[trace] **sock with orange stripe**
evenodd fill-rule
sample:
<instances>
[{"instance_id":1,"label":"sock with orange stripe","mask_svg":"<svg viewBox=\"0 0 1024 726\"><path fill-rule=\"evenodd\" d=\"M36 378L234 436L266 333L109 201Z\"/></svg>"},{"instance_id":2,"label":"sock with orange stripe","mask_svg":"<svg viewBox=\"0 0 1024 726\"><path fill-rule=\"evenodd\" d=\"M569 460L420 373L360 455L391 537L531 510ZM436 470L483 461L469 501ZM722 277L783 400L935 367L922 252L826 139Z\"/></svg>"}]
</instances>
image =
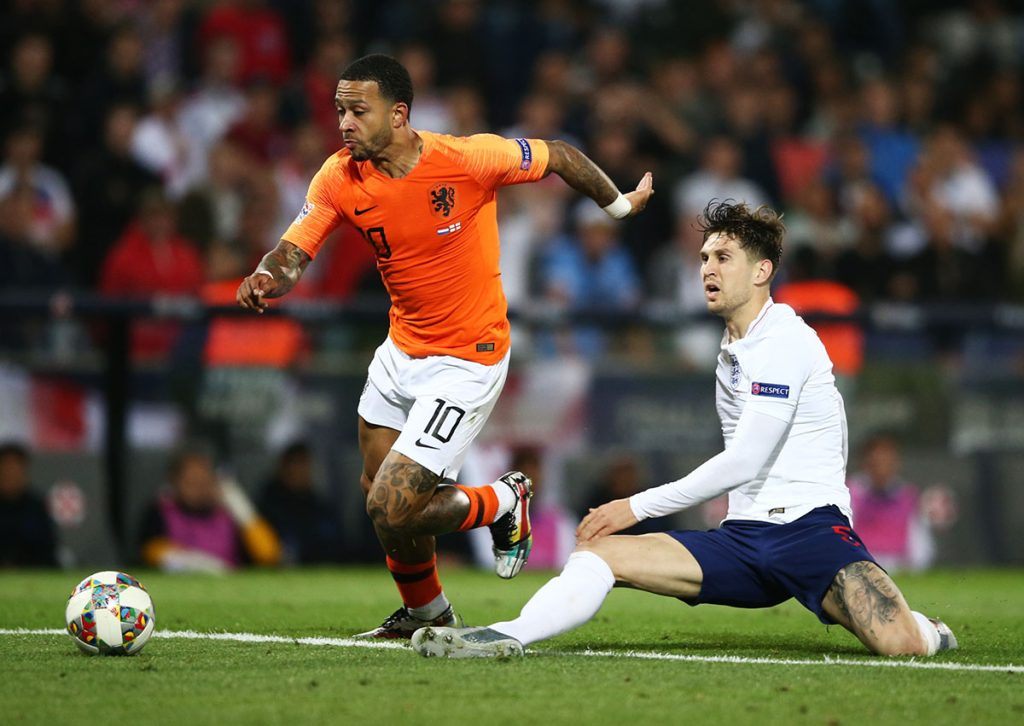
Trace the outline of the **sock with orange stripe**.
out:
<instances>
[{"instance_id":1,"label":"sock with orange stripe","mask_svg":"<svg viewBox=\"0 0 1024 726\"><path fill-rule=\"evenodd\" d=\"M413 616L422 620L431 620L441 615L450 605L443 592L437 572L435 555L429 561L412 564L401 563L387 556L386 563L400 593L404 605Z\"/></svg>"},{"instance_id":2,"label":"sock with orange stripe","mask_svg":"<svg viewBox=\"0 0 1024 726\"><path fill-rule=\"evenodd\" d=\"M459 527L457 531L464 531L489 525L512 509L516 500L516 495L510 487L500 482L476 487L470 487L457 484L453 486L468 496L469 508L466 518Z\"/></svg>"}]
</instances>

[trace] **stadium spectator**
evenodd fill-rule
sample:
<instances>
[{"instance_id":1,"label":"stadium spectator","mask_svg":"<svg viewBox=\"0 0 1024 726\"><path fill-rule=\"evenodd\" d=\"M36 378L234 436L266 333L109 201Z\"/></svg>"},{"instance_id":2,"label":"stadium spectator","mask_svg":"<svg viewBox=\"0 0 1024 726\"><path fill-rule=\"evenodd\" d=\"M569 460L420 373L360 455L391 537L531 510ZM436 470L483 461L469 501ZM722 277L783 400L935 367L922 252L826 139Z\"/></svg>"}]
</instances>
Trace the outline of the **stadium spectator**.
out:
<instances>
[{"instance_id":1,"label":"stadium spectator","mask_svg":"<svg viewBox=\"0 0 1024 726\"><path fill-rule=\"evenodd\" d=\"M249 83L245 93L246 105L239 118L227 132L227 138L241 147L249 155L263 165L268 165L283 156L287 147L287 134L280 121L280 92L277 86L260 79Z\"/></svg>"},{"instance_id":2,"label":"stadium spectator","mask_svg":"<svg viewBox=\"0 0 1024 726\"><path fill-rule=\"evenodd\" d=\"M284 23L279 13L264 0L218 0L205 14L198 32L200 47L204 50L218 39L225 37L233 39L241 50L241 62L238 67L236 81L242 84L259 79L266 79L279 86L287 81L291 70L291 53Z\"/></svg>"},{"instance_id":3,"label":"stadium spectator","mask_svg":"<svg viewBox=\"0 0 1024 726\"><path fill-rule=\"evenodd\" d=\"M921 218L940 212L952 229L952 242L955 247L976 255L984 250L997 221L999 198L993 182L971 157L971 152L961 134L950 125L942 125L926 137L923 151L909 178L906 191L906 205L910 215ZM930 223L925 219L924 227Z\"/></svg>"},{"instance_id":4,"label":"stadium spectator","mask_svg":"<svg viewBox=\"0 0 1024 726\"><path fill-rule=\"evenodd\" d=\"M74 268L78 280L85 288L92 289L97 286L100 268L110 249L123 232L137 211L143 190L157 186L162 182L160 178L135 161L131 151L131 143L138 120L138 110L131 105L115 104L107 113L102 144L81 151L76 164L73 188L80 211L79 237L73 252Z\"/></svg>"},{"instance_id":5,"label":"stadium spectator","mask_svg":"<svg viewBox=\"0 0 1024 726\"><path fill-rule=\"evenodd\" d=\"M586 200L576 204L574 211L575 234L561 236L546 253L542 269L543 291L547 300L569 310L584 310L625 311L634 307L641 298L641 282L632 260L618 239L618 222ZM603 331L591 325L577 325L559 340L540 344L551 352L555 350L592 358L604 353L608 342Z\"/></svg>"},{"instance_id":6,"label":"stadium spectator","mask_svg":"<svg viewBox=\"0 0 1024 726\"><path fill-rule=\"evenodd\" d=\"M0 444L0 531L3 535L0 539L0 570L13 567L51 567L57 564L54 524L42 499L30 490L30 455L28 449L20 444L8 441Z\"/></svg>"},{"instance_id":7,"label":"stadium spectator","mask_svg":"<svg viewBox=\"0 0 1024 726\"><path fill-rule=\"evenodd\" d=\"M764 203L780 200L781 196L778 174L772 152L773 139L766 124L766 108L769 103L780 103L777 99L766 97L768 90L751 85L737 85L724 94L724 117L721 132L737 145L737 170L740 175L754 185L757 191L764 195ZM779 81L769 72L769 77L753 83L774 84ZM728 163L723 161L723 171L728 174Z\"/></svg>"},{"instance_id":8,"label":"stadium spectator","mask_svg":"<svg viewBox=\"0 0 1024 726\"><path fill-rule=\"evenodd\" d=\"M6 137L4 162L0 169L0 199L12 193L17 187L31 189L32 199L32 212L28 237L37 253L57 262L74 245L76 225L76 205L65 176L58 170L42 163L44 138L42 131L37 125L29 123L16 126Z\"/></svg>"},{"instance_id":9,"label":"stadium spectator","mask_svg":"<svg viewBox=\"0 0 1024 726\"><path fill-rule=\"evenodd\" d=\"M259 514L238 483L217 474L212 457L200 448L187 448L174 455L168 469L169 490L160 495L145 513L140 532L140 555L145 564L171 572L223 572L247 564L266 566L279 564L281 557L281 544L275 532Z\"/></svg>"},{"instance_id":10,"label":"stadium spectator","mask_svg":"<svg viewBox=\"0 0 1024 726\"><path fill-rule=\"evenodd\" d=\"M148 88L148 109L134 129L131 145L133 156L144 167L161 178L168 194L178 200L186 191L189 185L190 161L194 156L193 142L181 126L180 111L183 93L172 78L162 78Z\"/></svg>"},{"instance_id":11,"label":"stadium spectator","mask_svg":"<svg viewBox=\"0 0 1024 726\"><path fill-rule=\"evenodd\" d=\"M259 511L277 533L281 541L283 564L316 564L342 561L345 557L343 531L336 504L316 492L314 476L315 465L312 450L304 442L295 442L286 447L278 456L273 475L264 485L259 502Z\"/></svg>"},{"instance_id":12,"label":"stadium spectator","mask_svg":"<svg viewBox=\"0 0 1024 726\"><path fill-rule=\"evenodd\" d=\"M752 181L741 176L742 152L735 140L728 136L719 135L707 140L703 147L701 166L698 170L682 179L673 190L674 209L678 216L694 219L704 207L709 199L730 199L746 203L754 207L767 203L768 197L761 187Z\"/></svg>"},{"instance_id":13,"label":"stadium spectator","mask_svg":"<svg viewBox=\"0 0 1024 726\"><path fill-rule=\"evenodd\" d=\"M167 78L176 83L182 83L186 64L186 57L190 49L186 25L183 21L186 11L185 0L155 0L141 5L137 19L145 52L143 66L148 86Z\"/></svg>"},{"instance_id":14,"label":"stadium spectator","mask_svg":"<svg viewBox=\"0 0 1024 726\"><path fill-rule=\"evenodd\" d=\"M901 126L899 99L889 79L879 77L869 80L862 85L859 92L859 104L860 116L857 127L857 132L867 149L872 178L881 186L890 204L895 205L901 202L904 188L908 175L918 157L921 140Z\"/></svg>"},{"instance_id":15,"label":"stadium spectator","mask_svg":"<svg viewBox=\"0 0 1024 726\"><path fill-rule=\"evenodd\" d=\"M644 469L637 457L630 453L622 453L615 456L606 464L597 480L590 490L584 503L578 512L579 518L584 518L593 510L610 501L629 497L647 488ZM657 519L649 519L622 530L621 534L642 534L663 530L663 522Z\"/></svg>"},{"instance_id":16,"label":"stadium spectator","mask_svg":"<svg viewBox=\"0 0 1024 726\"><path fill-rule=\"evenodd\" d=\"M435 129L440 133L451 133L453 123L444 93L438 88L435 57L433 50L424 44L414 43L403 46L395 56L408 70L415 90L416 116L416 123L424 128Z\"/></svg>"},{"instance_id":17,"label":"stadium spectator","mask_svg":"<svg viewBox=\"0 0 1024 726\"><path fill-rule=\"evenodd\" d=\"M957 226L954 213L939 204L932 203L920 211L919 222L925 245L920 251L906 259L900 268L907 274L900 276L898 289L905 299L928 302L981 300L997 294L1003 281L1001 271L986 264L984 254L957 246Z\"/></svg>"},{"instance_id":18,"label":"stadium spectator","mask_svg":"<svg viewBox=\"0 0 1024 726\"><path fill-rule=\"evenodd\" d=\"M486 42L488 36L479 0L442 0L434 5L430 26L425 34L435 52L436 76L439 85L443 87L454 84L468 84L478 88L486 88L490 95L490 100L494 105L497 97L512 90L500 84L488 84L488 70L492 64L488 62Z\"/></svg>"},{"instance_id":19,"label":"stadium spectator","mask_svg":"<svg viewBox=\"0 0 1024 726\"><path fill-rule=\"evenodd\" d=\"M615 183L624 187L628 182L649 169L661 169L661 157L667 152L654 153L640 147L640 135L646 135L643 129L624 122L605 127L598 127L592 130L590 149L594 159ZM617 232L622 244L629 254L634 266L639 270L645 269L655 248L653 241L665 239L671 234L672 222L672 201L669 195L655 195L645 210L645 214L620 221ZM563 212L566 225L574 223L572 206L567 206Z\"/></svg>"},{"instance_id":20,"label":"stadium spectator","mask_svg":"<svg viewBox=\"0 0 1024 726\"><path fill-rule=\"evenodd\" d=\"M242 213L245 202L249 178L260 170L260 165L237 144L229 139L222 139L210 149L208 160L208 172L201 182L192 187L180 201L179 208L180 229L183 236L194 241L203 250L215 244L235 244L240 234ZM237 249L238 254L245 255L245 249Z\"/></svg>"},{"instance_id":21,"label":"stadium spectator","mask_svg":"<svg viewBox=\"0 0 1024 726\"><path fill-rule=\"evenodd\" d=\"M99 142L108 108L116 104L128 104L140 108L145 108L149 95L143 64L145 50L138 30L131 22L125 22L111 31L105 45L104 62L98 64L95 56L84 60L83 68L97 68L84 82L80 93L76 95L76 113L69 117L71 141L81 147Z\"/></svg>"},{"instance_id":22,"label":"stadium spectator","mask_svg":"<svg viewBox=\"0 0 1024 726\"><path fill-rule=\"evenodd\" d=\"M276 161L273 168L279 195L276 228L284 228L292 221L305 202L305 194L309 183L321 166L326 155L330 153L325 135L319 126L310 121L296 126L291 132L287 153Z\"/></svg>"},{"instance_id":23,"label":"stadium spectator","mask_svg":"<svg viewBox=\"0 0 1024 726\"><path fill-rule=\"evenodd\" d=\"M338 124L336 109L333 102L333 94L339 73L354 56L354 43L350 37L342 33L324 34L322 30L315 43L312 57L291 91L288 102L294 107L293 113L317 127L325 138L335 138Z\"/></svg>"},{"instance_id":24,"label":"stadium spectator","mask_svg":"<svg viewBox=\"0 0 1024 726\"><path fill-rule=\"evenodd\" d=\"M870 303L902 296L897 293L897 276L899 272L897 261L888 251L891 228L890 223L891 215L889 206L881 188L867 181L851 199L852 212L849 218L852 236L851 245L839 253L834 262L834 279L854 291L864 303Z\"/></svg>"},{"instance_id":25,"label":"stadium spectator","mask_svg":"<svg viewBox=\"0 0 1024 726\"><path fill-rule=\"evenodd\" d=\"M205 183L208 172L208 156L215 145L242 116L245 110L246 102L245 96L235 83L240 57L238 42L230 37L221 37L211 41L204 51L203 57L202 74L182 104L178 121L181 131L189 138L191 154L188 160L187 183L190 189Z\"/></svg>"},{"instance_id":26,"label":"stadium spectator","mask_svg":"<svg viewBox=\"0 0 1024 726\"><path fill-rule=\"evenodd\" d=\"M483 97L477 88L466 85L458 85L449 88L446 94L446 104L451 115L451 133L456 136L487 132L486 108Z\"/></svg>"},{"instance_id":27,"label":"stadium spectator","mask_svg":"<svg viewBox=\"0 0 1024 726\"><path fill-rule=\"evenodd\" d=\"M510 308L517 309L528 307L538 299L537 293L541 288L541 262L548 246L558 236L562 226L567 196L572 192L563 185L543 180L537 184L511 187L504 193L499 211L499 227L503 240L500 263L505 292Z\"/></svg>"},{"instance_id":28,"label":"stadium spectator","mask_svg":"<svg viewBox=\"0 0 1024 726\"><path fill-rule=\"evenodd\" d=\"M34 241L33 229L36 194L30 186L22 184L12 189L6 196L0 197L0 289L44 290L51 291L70 283L70 275L57 259L40 251ZM13 335L14 329L24 329L24 321L9 320L3 327L4 335ZM16 338L8 337L7 342L13 342Z\"/></svg>"},{"instance_id":29,"label":"stadium spectator","mask_svg":"<svg viewBox=\"0 0 1024 726\"><path fill-rule=\"evenodd\" d=\"M143 193L137 216L111 249L101 269L99 289L106 296L143 299L158 295L193 295L202 285L204 278L202 258L192 242L178 235L175 207L158 188ZM135 358L161 358L171 351L181 327L174 322L140 321L133 326L132 348Z\"/></svg>"},{"instance_id":30,"label":"stadium spectator","mask_svg":"<svg viewBox=\"0 0 1024 726\"><path fill-rule=\"evenodd\" d=\"M1006 257L1009 269L1008 273L1014 300L1024 300L1024 150L1018 150L1014 156L1008 181L1004 193L1004 200L1001 212L1000 237L1004 242Z\"/></svg>"},{"instance_id":31,"label":"stadium spectator","mask_svg":"<svg viewBox=\"0 0 1024 726\"><path fill-rule=\"evenodd\" d=\"M935 531L949 527L955 519L955 508L952 496L946 488L934 487L922 492L902 475L902 459L899 444L892 435L878 434L867 439L861 448L861 466L848 480L851 497L851 505L858 533L880 564L887 569L924 570L933 563L936 555Z\"/></svg>"},{"instance_id":32,"label":"stadium spectator","mask_svg":"<svg viewBox=\"0 0 1024 726\"><path fill-rule=\"evenodd\" d=\"M655 252L649 265L647 291L652 302L673 308L679 312L696 317L703 314L706 308L703 289L700 283L700 249L703 243L702 236L694 217L679 214L676 219L673 238ZM708 360L713 360L721 342L721 327L709 319L692 319L675 332L673 346L687 365L695 367L708 367Z\"/></svg>"},{"instance_id":33,"label":"stadium spectator","mask_svg":"<svg viewBox=\"0 0 1024 726\"><path fill-rule=\"evenodd\" d=\"M794 250L804 247L812 249L817 256L822 271L832 271L836 258L852 243L852 230L848 221L840 216L833 191L826 185L818 183L808 183L796 197L785 218L787 231L787 250Z\"/></svg>"},{"instance_id":34,"label":"stadium spectator","mask_svg":"<svg viewBox=\"0 0 1024 726\"><path fill-rule=\"evenodd\" d=\"M65 128L66 122L67 85L54 69L54 50L52 40L45 33L29 32L16 41L10 53L9 70L0 74L0 112L11 124L0 124L0 134L10 130L9 125L31 122L38 125L43 135L47 162L56 163L63 159L68 150Z\"/></svg>"}]
</instances>

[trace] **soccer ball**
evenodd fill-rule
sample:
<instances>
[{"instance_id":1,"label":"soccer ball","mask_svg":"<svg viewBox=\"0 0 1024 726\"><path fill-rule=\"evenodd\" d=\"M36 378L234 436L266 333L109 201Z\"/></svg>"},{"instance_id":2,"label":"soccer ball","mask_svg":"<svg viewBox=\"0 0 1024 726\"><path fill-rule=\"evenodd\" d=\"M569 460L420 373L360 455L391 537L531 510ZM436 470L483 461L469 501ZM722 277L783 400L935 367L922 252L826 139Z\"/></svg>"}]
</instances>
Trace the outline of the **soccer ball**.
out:
<instances>
[{"instance_id":1,"label":"soccer ball","mask_svg":"<svg viewBox=\"0 0 1024 726\"><path fill-rule=\"evenodd\" d=\"M139 652L151 636L155 625L155 614L151 597L139 581L126 573L114 571L104 571L93 574L81 582L72 590L65 610L67 631L78 647L88 654L129 655Z\"/></svg>"}]
</instances>

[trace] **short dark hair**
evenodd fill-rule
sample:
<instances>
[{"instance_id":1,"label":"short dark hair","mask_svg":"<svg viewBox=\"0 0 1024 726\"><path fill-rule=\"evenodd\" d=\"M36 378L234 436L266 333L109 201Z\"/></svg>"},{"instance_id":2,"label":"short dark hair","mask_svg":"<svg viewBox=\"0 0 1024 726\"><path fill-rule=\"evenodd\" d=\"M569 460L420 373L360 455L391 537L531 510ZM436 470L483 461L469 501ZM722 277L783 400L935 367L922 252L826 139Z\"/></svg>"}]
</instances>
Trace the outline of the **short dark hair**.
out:
<instances>
[{"instance_id":1,"label":"short dark hair","mask_svg":"<svg viewBox=\"0 0 1024 726\"><path fill-rule=\"evenodd\" d=\"M29 451L27 447L19 442L11 440L9 441L0 442L0 459L10 456L20 459L23 464L28 464L30 459Z\"/></svg>"},{"instance_id":2,"label":"short dark hair","mask_svg":"<svg viewBox=\"0 0 1024 726\"><path fill-rule=\"evenodd\" d=\"M749 256L771 261L773 265L773 276L779 267L783 248L783 239L786 231L780 214L766 205L762 205L753 210L745 203L737 203L732 200L721 201L712 199L707 205L698 219L698 225L705 241L712 234L719 233L730 236L736 239Z\"/></svg>"},{"instance_id":3,"label":"short dark hair","mask_svg":"<svg viewBox=\"0 0 1024 726\"><path fill-rule=\"evenodd\" d=\"M380 95L393 103L400 102L404 103L411 109L414 94L410 76L406 68L395 58L382 54L370 54L357 59L350 64L341 74L341 80L356 81L373 81L378 84Z\"/></svg>"}]
</instances>

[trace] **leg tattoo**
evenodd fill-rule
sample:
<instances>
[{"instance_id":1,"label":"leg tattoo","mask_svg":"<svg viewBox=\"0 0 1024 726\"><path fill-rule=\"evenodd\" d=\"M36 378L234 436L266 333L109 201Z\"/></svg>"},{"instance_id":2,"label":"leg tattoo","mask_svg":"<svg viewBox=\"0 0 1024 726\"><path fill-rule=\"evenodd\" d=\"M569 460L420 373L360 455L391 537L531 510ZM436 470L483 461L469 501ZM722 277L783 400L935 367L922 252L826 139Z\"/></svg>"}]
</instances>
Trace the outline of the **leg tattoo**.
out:
<instances>
[{"instance_id":1,"label":"leg tattoo","mask_svg":"<svg viewBox=\"0 0 1024 726\"><path fill-rule=\"evenodd\" d=\"M466 516L469 506L464 494L451 487L437 488L442 479L419 464L394 461L386 459L374 478L367 497L367 511L378 530L389 530L406 536L441 534L456 531Z\"/></svg>"},{"instance_id":2,"label":"leg tattoo","mask_svg":"<svg viewBox=\"0 0 1024 726\"><path fill-rule=\"evenodd\" d=\"M874 564L866 561L860 561L844 567L837 575L829 592L829 596L841 614L845 616L853 630L875 638L882 634L877 630L895 621L900 610L901 596L895 584L887 574Z\"/></svg>"}]
</instances>

